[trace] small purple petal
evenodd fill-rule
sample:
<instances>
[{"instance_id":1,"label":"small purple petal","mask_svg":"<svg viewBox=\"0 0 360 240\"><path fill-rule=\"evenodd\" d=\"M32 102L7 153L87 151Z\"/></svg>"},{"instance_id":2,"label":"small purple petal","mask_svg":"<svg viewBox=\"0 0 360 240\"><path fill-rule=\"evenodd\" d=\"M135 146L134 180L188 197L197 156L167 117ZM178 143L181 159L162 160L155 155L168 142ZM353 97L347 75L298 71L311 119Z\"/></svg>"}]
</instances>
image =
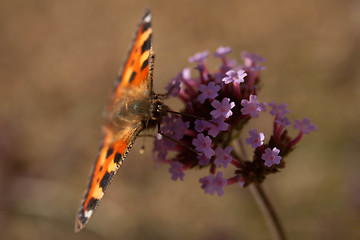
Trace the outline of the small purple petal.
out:
<instances>
[{"instance_id":1,"label":"small purple petal","mask_svg":"<svg viewBox=\"0 0 360 240\"><path fill-rule=\"evenodd\" d=\"M286 127L291 125L291 121L286 117L279 117L274 121L277 123L282 126Z\"/></svg>"},{"instance_id":2,"label":"small purple petal","mask_svg":"<svg viewBox=\"0 0 360 240\"><path fill-rule=\"evenodd\" d=\"M215 153L213 149L211 147L212 142L209 136L207 136L205 137L203 133L197 135L197 138L193 139L192 143L196 148L195 150L199 152L202 152L207 158L211 158Z\"/></svg>"},{"instance_id":3,"label":"small purple petal","mask_svg":"<svg viewBox=\"0 0 360 240\"><path fill-rule=\"evenodd\" d=\"M230 125L229 124L225 122L226 118L222 116L218 117L220 118L213 118L212 120L215 124L207 122L204 124L206 124L206 128L209 128L208 134L213 137L216 137L220 131L227 131Z\"/></svg>"},{"instance_id":4,"label":"small purple petal","mask_svg":"<svg viewBox=\"0 0 360 240\"><path fill-rule=\"evenodd\" d=\"M256 95L250 95L250 96L249 100L244 99L241 101L241 105L244 107L241 110L241 111L243 115L247 115L250 114L251 116L251 117L255 118L259 117L259 111L266 111L266 104L264 103L259 103Z\"/></svg>"},{"instance_id":5,"label":"small purple petal","mask_svg":"<svg viewBox=\"0 0 360 240\"><path fill-rule=\"evenodd\" d=\"M197 156L198 161L199 160L198 164L201 166L204 166L209 164L210 162L210 158L208 158L203 154L201 154Z\"/></svg>"},{"instance_id":6,"label":"small purple petal","mask_svg":"<svg viewBox=\"0 0 360 240\"><path fill-rule=\"evenodd\" d=\"M223 117L228 118L233 114L231 110L235 105L235 103L234 102L230 102L230 99L228 98L224 98L221 103L219 101L215 100L210 104L216 109L210 112L210 113L214 118L218 118L221 116L225 116Z\"/></svg>"},{"instance_id":7,"label":"small purple petal","mask_svg":"<svg viewBox=\"0 0 360 240\"><path fill-rule=\"evenodd\" d=\"M284 103L279 104L279 105L274 102L271 102L267 104L273 109L269 112L272 116L278 115L276 116L282 117L286 114L290 113L290 110L287 109L288 105Z\"/></svg>"},{"instance_id":8,"label":"small purple petal","mask_svg":"<svg viewBox=\"0 0 360 240\"><path fill-rule=\"evenodd\" d=\"M209 53L208 51L202 51L204 52L199 52L197 53L193 56L189 58L189 62L194 63L194 62L197 63L203 63L207 57L208 57Z\"/></svg>"},{"instance_id":9,"label":"small purple petal","mask_svg":"<svg viewBox=\"0 0 360 240\"><path fill-rule=\"evenodd\" d=\"M181 163L175 161L171 161L169 171L172 175L172 180L176 181L179 177L183 182L183 178L185 174L184 173L182 169L182 167Z\"/></svg>"},{"instance_id":10,"label":"small purple petal","mask_svg":"<svg viewBox=\"0 0 360 240\"><path fill-rule=\"evenodd\" d=\"M229 47L226 47L220 46L216 51L214 54L214 57L220 58L223 57L231 52L233 50Z\"/></svg>"},{"instance_id":11,"label":"small purple petal","mask_svg":"<svg viewBox=\"0 0 360 240\"><path fill-rule=\"evenodd\" d=\"M220 86L215 84L214 82L211 82L207 85L201 84L199 87L199 91L202 92L198 97L199 102L203 104L206 99L210 99L212 100L219 95L218 94L217 92L220 90Z\"/></svg>"},{"instance_id":12,"label":"small purple petal","mask_svg":"<svg viewBox=\"0 0 360 240\"><path fill-rule=\"evenodd\" d=\"M222 80L225 84L228 84L232 82L240 83L244 82L244 77L247 76L247 75L244 70L240 70L236 72L234 70L230 70L226 73L227 77L226 75Z\"/></svg>"},{"instance_id":13,"label":"small purple petal","mask_svg":"<svg viewBox=\"0 0 360 240\"><path fill-rule=\"evenodd\" d=\"M177 140L179 140L183 137L185 132L189 127L190 123L188 122L184 122L181 118L177 118L176 119L174 115L169 116L165 116L162 121L161 128L160 128L162 133L173 138ZM175 147L176 143L168 139L163 139L164 143L171 149Z\"/></svg>"},{"instance_id":14,"label":"small purple petal","mask_svg":"<svg viewBox=\"0 0 360 240\"><path fill-rule=\"evenodd\" d=\"M270 167L275 164L280 164L281 156L278 156L278 155L280 152L280 150L275 147L274 147L272 151L270 148L267 148L265 151L265 153L263 153L261 158L265 161L264 165L268 167Z\"/></svg>"},{"instance_id":15,"label":"small purple petal","mask_svg":"<svg viewBox=\"0 0 360 240\"><path fill-rule=\"evenodd\" d=\"M200 133L204 131L207 125L207 122L203 120L198 119L194 121L195 125L195 130Z\"/></svg>"},{"instance_id":16,"label":"small purple petal","mask_svg":"<svg viewBox=\"0 0 360 240\"><path fill-rule=\"evenodd\" d=\"M266 61L263 57L254 53L243 52L242 55L242 59L243 57L245 67L251 68L255 67L259 67L260 63Z\"/></svg>"},{"instance_id":17,"label":"small purple petal","mask_svg":"<svg viewBox=\"0 0 360 240\"><path fill-rule=\"evenodd\" d=\"M260 133L260 135L256 129L254 129L249 131L250 137L246 139L246 144L252 145L253 148L256 148L262 145L263 145L263 141L265 138L263 133Z\"/></svg>"},{"instance_id":18,"label":"small purple petal","mask_svg":"<svg viewBox=\"0 0 360 240\"><path fill-rule=\"evenodd\" d=\"M301 131L301 132L305 134L309 134L311 130L312 131L317 131L317 126L315 124L311 124L311 122L310 118L303 118L303 120L295 120L294 128Z\"/></svg>"},{"instance_id":19,"label":"small purple petal","mask_svg":"<svg viewBox=\"0 0 360 240\"><path fill-rule=\"evenodd\" d=\"M214 165L215 163L216 167L218 167L222 165L223 165L224 168L227 168L229 162L230 163L232 159L232 158L230 154L232 150L233 149L229 146L228 146L224 149L223 149L219 146L218 146L215 151L215 155L216 157L214 161Z\"/></svg>"},{"instance_id":20,"label":"small purple petal","mask_svg":"<svg viewBox=\"0 0 360 240\"><path fill-rule=\"evenodd\" d=\"M216 178L214 174L210 174L209 176L201 178L198 182L202 183L201 188L205 190L205 194L206 193L213 195L215 192L216 191L220 197L221 196L224 194L223 190L223 186L225 186L227 181L223 177L223 176L222 172L218 172L216 176Z\"/></svg>"}]
</instances>

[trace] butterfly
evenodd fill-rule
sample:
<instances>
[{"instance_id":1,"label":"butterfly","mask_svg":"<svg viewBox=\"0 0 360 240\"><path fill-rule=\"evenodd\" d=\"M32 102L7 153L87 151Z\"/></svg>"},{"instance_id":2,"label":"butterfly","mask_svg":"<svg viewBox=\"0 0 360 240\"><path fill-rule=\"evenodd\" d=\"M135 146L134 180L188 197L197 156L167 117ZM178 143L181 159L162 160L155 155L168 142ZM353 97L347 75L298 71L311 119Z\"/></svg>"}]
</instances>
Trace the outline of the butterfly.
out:
<instances>
[{"instance_id":1,"label":"butterfly","mask_svg":"<svg viewBox=\"0 0 360 240\"><path fill-rule=\"evenodd\" d=\"M163 116L167 113L168 107L164 105L160 97L153 92L153 77L154 53L151 43L152 32L151 21L151 11L147 10L141 20L136 31L135 38L124 66L115 83L114 91L109 105L105 111L105 131L103 140L94 166L92 172L86 192L75 220L75 231L78 232L85 226L99 202L103 198L105 190L124 161L137 136L142 130L155 127L159 125Z\"/></svg>"}]
</instances>

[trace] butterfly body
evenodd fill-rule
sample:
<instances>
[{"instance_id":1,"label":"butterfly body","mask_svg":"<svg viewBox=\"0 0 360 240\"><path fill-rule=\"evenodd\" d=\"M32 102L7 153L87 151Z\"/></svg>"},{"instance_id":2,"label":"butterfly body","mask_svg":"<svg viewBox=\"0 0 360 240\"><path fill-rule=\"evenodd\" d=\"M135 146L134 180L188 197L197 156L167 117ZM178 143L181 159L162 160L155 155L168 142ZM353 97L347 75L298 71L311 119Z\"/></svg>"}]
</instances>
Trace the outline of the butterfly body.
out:
<instances>
[{"instance_id":1,"label":"butterfly body","mask_svg":"<svg viewBox=\"0 0 360 240\"><path fill-rule=\"evenodd\" d=\"M75 231L78 232L85 226L99 202L102 198L107 187L122 164L139 133L145 129L155 127L161 122L161 118L167 113L167 106L163 104L161 100L153 91L153 73L154 53L151 46L151 36L152 32L150 11L146 11L145 15L141 20L138 27L133 44L123 68L115 84L114 92L110 103L105 112L104 137L92 171L89 183L75 221Z\"/></svg>"}]
</instances>

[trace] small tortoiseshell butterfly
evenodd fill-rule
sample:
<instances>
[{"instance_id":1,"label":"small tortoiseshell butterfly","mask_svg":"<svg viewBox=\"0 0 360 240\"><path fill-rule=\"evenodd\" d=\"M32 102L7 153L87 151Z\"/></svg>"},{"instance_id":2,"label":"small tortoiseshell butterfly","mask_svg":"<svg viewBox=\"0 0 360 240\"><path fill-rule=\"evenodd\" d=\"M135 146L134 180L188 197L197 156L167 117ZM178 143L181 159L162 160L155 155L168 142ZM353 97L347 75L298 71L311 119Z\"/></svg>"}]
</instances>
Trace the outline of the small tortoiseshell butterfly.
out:
<instances>
[{"instance_id":1,"label":"small tortoiseshell butterfly","mask_svg":"<svg viewBox=\"0 0 360 240\"><path fill-rule=\"evenodd\" d=\"M151 44L152 29L151 24L151 14L148 9L141 20L137 29L134 42L124 66L116 82L114 91L110 105L106 108L105 127L105 135L92 172L87 190L75 221L75 231L78 232L85 226L99 202L102 198L107 187L126 157L136 138L139 133L146 128L156 127L160 122L162 117L166 114L167 106L163 104L161 100L153 91L153 75L154 53Z\"/></svg>"}]
</instances>

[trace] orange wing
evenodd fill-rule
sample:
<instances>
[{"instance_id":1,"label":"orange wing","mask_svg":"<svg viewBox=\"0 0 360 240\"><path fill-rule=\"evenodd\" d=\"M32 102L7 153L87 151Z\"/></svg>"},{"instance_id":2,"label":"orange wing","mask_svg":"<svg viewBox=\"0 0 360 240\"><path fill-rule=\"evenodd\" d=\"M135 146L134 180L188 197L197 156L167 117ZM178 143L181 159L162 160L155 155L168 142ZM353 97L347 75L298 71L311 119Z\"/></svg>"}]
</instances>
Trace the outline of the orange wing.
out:
<instances>
[{"instance_id":1,"label":"orange wing","mask_svg":"<svg viewBox=\"0 0 360 240\"><path fill-rule=\"evenodd\" d=\"M141 20L135 35L135 39L133 45L130 50L128 58L125 63L122 72L118 75L120 76L117 80L115 84L115 88L114 95L115 98L121 96L123 90L130 87L131 88L146 84L149 94L152 92L152 76L148 77L149 71L152 72L153 55L151 52L151 41L152 35L151 18L151 14L149 10L147 10L144 16ZM149 81L145 80L149 79Z\"/></svg>"},{"instance_id":2,"label":"orange wing","mask_svg":"<svg viewBox=\"0 0 360 240\"><path fill-rule=\"evenodd\" d=\"M104 141L101 144L97 159L91 175L89 185L75 221L75 231L78 232L85 226L99 202L102 198L106 189L116 172L122 164L136 137L145 127L142 121L135 120L123 125L120 129L114 129L106 125ZM134 42L124 66L123 70L115 84L115 88L112 101L107 110L108 114L112 112L113 108L117 101L122 101L127 92L142 91L140 95L151 98L152 90L152 79L153 57L151 46L151 35L152 31L151 24L151 15L149 9L141 20L137 30Z\"/></svg>"}]
</instances>

